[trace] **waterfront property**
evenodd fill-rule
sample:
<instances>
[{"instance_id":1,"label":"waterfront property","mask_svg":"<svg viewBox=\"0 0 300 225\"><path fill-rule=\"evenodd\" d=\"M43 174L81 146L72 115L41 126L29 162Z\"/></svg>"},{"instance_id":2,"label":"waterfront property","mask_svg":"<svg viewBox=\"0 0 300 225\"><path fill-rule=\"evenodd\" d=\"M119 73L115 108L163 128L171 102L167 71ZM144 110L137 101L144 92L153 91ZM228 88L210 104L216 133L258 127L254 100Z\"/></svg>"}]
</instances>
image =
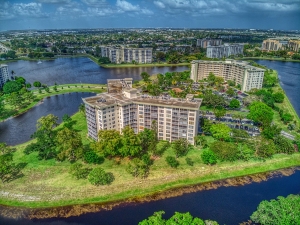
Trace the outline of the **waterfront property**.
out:
<instances>
[{"instance_id":1,"label":"waterfront property","mask_svg":"<svg viewBox=\"0 0 300 225\"><path fill-rule=\"evenodd\" d=\"M219 58L228 57L234 55L241 55L243 54L244 44L236 43L238 44L227 44L216 46L207 46L207 50L206 55L208 58Z\"/></svg>"},{"instance_id":2,"label":"waterfront property","mask_svg":"<svg viewBox=\"0 0 300 225\"><path fill-rule=\"evenodd\" d=\"M290 40L288 43L288 48L295 52L298 52L300 49L300 40Z\"/></svg>"},{"instance_id":3,"label":"waterfront property","mask_svg":"<svg viewBox=\"0 0 300 225\"><path fill-rule=\"evenodd\" d=\"M210 73L212 73L217 76L223 77L225 81L230 80L237 82L235 83L241 85L241 91L249 91L255 88L261 90L264 76L264 69L259 68L249 65L249 63L244 61L237 61L228 59L224 61L210 61L196 60L192 61L191 66L191 79L195 81L202 80L208 77Z\"/></svg>"},{"instance_id":4,"label":"waterfront property","mask_svg":"<svg viewBox=\"0 0 300 225\"><path fill-rule=\"evenodd\" d=\"M98 95L94 97L83 98L86 108L86 115L88 127L88 136L89 136L97 141L97 135L99 130L114 129L121 132L124 127L129 125L137 134L146 128L150 129L153 121L157 121L158 137L161 140L173 141L181 138L185 138L192 144L194 144L194 138L197 134L199 121L199 110L202 100L193 98L193 95L187 95L186 99L173 98L165 95L156 97L143 94L129 85L124 85L129 81L127 78L127 82L124 80L114 80L114 84L110 81L108 81L110 87L108 88L109 92Z\"/></svg>"},{"instance_id":5,"label":"waterfront property","mask_svg":"<svg viewBox=\"0 0 300 225\"><path fill-rule=\"evenodd\" d=\"M218 46L222 44L222 39L217 38L213 39L209 38L204 38L202 39L197 39L197 46L201 47L202 48L207 48L209 46Z\"/></svg>"},{"instance_id":6,"label":"waterfront property","mask_svg":"<svg viewBox=\"0 0 300 225\"><path fill-rule=\"evenodd\" d=\"M8 65L2 64L0 64L0 89L4 84L4 83L8 81L9 80Z\"/></svg>"},{"instance_id":7,"label":"waterfront property","mask_svg":"<svg viewBox=\"0 0 300 225\"><path fill-rule=\"evenodd\" d=\"M107 46L101 46L101 56L104 57L108 57L112 63L116 63L119 64L123 62L129 63L133 63L131 62L134 61L138 63L152 63L152 48L126 48L122 46L121 47Z\"/></svg>"}]
</instances>

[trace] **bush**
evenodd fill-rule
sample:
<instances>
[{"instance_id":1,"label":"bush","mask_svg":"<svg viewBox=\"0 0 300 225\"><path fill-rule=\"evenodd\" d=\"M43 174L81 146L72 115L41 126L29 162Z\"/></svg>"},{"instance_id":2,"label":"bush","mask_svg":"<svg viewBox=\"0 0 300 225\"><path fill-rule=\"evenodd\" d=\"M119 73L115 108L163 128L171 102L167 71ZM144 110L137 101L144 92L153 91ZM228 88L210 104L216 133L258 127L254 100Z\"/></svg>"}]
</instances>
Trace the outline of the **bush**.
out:
<instances>
[{"instance_id":1,"label":"bush","mask_svg":"<svg viewBox=\"0 0 300 225\"><path fill-rule=\"evenodd\" d=\"M212 165L217 163L217 158L214 153L213 151L209 150L204 150L201 156L203 163L206 164Z\"/></svg>"},{"instance_id":2,"label":"bush","mask_svg":"<svg viewBox=\"0 0 300 225\"><path fill-rule=\"evenodd\" d=\"M142 160L136 158L131 161L126 169L126 171L132 175L132 176L137 177L146 178L148 176L149 172L149 165L148 165ZM149 163L149 162L150 161L146 162Z\"/></svg>"},{"instance_id":3,"label":"bush","mask_svg":"<svg viewBox=\"0 0 300 225\"><path fill-rule=\"evenodd\" d=\"M160 141L156 146L155 151L152 153L157 156L161 156L170 146L170 143L167 141Z\"/></svg>"},{"instance_id":4,"label":"bush","mask_svg":"<svg viewBox=\"0 0 300 225\"><path fill-rule=\"evenodd\" d=\"M148 166L152 165L153 162L148 154L144 154L142 157L142 161Z\"/></svg>"},{"instance_id":5,"label":"bush","mask_svg":"<svg viewBox=\"0 0 300 225\"><path fill-rule=\"evenodd\" d=\"M279 92L276 93L275 94L274 92L273 97L276 103L282 103L284 100L284 94Z\"/></svg>"},{"instance_id":6,"label":"bush","mask_svg":"<svg viewBox=\"0 0 300 225\"><path fill-rule=\"evenodd\" d=\"M92 184L97 186L102 185L107 185L113 182L114 178L113 174L111 173L106 173L102 168L98 167L99 168L95 168L89 173L88 178L89 182Z\"/></svg>"},{"instance_id":7,"label":"bush","mask_svg":"<svg viewBox=\"0 0 300 225\"><path fill-rule=\"evenodd\" d=\"M179 161L174 158L176 157L171 156L167 156L166 159L166 161L168 164L169 165L173 168L177 168L179 165Z\"/></svg>"},{"instance_id":8,"label":"bush","mask_svg":"<svg viewBox=\"0 0 300 225\"><path fill-rule=\"evenodd\" d=\"M276 152L279 153L291 154L294 153L295 150L293 144L286 138L282 136L278 136L278 137L274 139L274 141L276 148Z\"/></svg>"},{"instance_id":9,"label":"bush","mask_svg":"<svg viewBox=\"0 0 300 225\"><path fill-rule=\"evenodd\" d=\"M91 170L90 168L83 168L83 165L79 163L73 163L75 164L71 165L69 172L71 175L77 179L86 179L88 176Z\"/></svg>"},{"instance_id":10,"label":"bush","mask_svg":"<svg viewBox=\"0 0 300 225\"><path fill-rule=\"evenodd\" d=\"M84 157L83 157L85 162L89 164L100 164L104 162L104 158L97 155L94 151L90 150L91 151L87 151L84 153Z\"/></svg>"},{"instance_id":11,"label":"bush","mask_svg":"<svg viewBox=\"0 0 300 225\"><path fill-rule=\"evenodd\" d=\"M210 147L211 149L219 160L224 161L235 161L238 157L238 150L236 145L232 143L230 143L219 141L217 141L210 145Z\"/></svg>"},{"instance_id":12,"label":"bush","mask_svg":"<svg viewBox=\"0 0 300 225\"><path fill-rule=\"evenodd\" d=\"M191 158L186 157L188 158L184 159L186 160L186 162L189 166L193 166L194 164L194 163Z\"/></svg>"}]
</instances>

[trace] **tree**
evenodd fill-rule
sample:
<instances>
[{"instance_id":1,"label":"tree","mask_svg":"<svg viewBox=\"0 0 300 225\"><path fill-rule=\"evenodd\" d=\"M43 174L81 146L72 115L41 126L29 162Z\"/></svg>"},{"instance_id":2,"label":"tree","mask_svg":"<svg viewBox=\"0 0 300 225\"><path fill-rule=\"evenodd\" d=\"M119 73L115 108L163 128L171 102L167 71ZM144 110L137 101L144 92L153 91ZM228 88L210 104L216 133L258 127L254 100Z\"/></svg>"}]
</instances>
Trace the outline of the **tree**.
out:
<instances>
[{"instance_id":1,"label":"tree","mask_svg":"<svg viewBox=\"0 0 300 225\"><path fill-rule=\"evenodd\" d=\"M33 143L27 146L26 147L24 151L25 154L29 154L34 151L38 151L38 158L39 160L46 159L50 159L55 157L57 153L56 150L56 131L53 129L58 125L57 120L58 122L58 117L53 115L54 114L49 114L49 115L41 117L37 122L37 129L35 133L30 137L34 138L38 138L37 139L36 143Z\"/></svg>"},{"instance_id":2,"label":"tree","mask_svg":"<svg viewBox=\"0 0 300 225\"><path fill-rule=\"evenodd\" d=\"M27 92L23 94L24 99L30 102L34 99L34 95L31 91L27 91Z\"/></svg>"},{"instance_id":3,"label":"tree","mask_svg":"<svg viewBox=\"0 0 300 225\"><path fill-rule=\"evenodd\" d=\"M284 99L284 94L280 92L277 92L273 94L273 97L276 103L283 103Z\"/></svg>"},{"instance_id":4,"label":"tree","mask_svg":"<svg viewBox=\"0 0 300 225\"><path fill-rule=\"evenodd\" d=\"M231 97L235 96L236 94L233 88L228 88L228 90L226 92L227 95Z\"/></svg>"},{"instance_id":5,"label":"tree","mask_svg":"<svg viewBox=\"0 0 300 225\"><path fill-rule=\"evenodd\" d=\"M85 106L82 102L79 107L79 112L85 115Z\"/></svg>"},{"instance_id":6,"label":"tree","mask_svg":"<svg viewBox=\"0 0 300 225\"><path fill-rule=\"evenodd\" d=\"M89 182L94 185L97 186L102 185L106 185L110 184L114 181L114 177L112 173L106 173L102 168L98 167L96 168L95 168L89 173L88 178Z\"/></svg>"},{"instance_id":7,"label":"tree","mask_svg":"<svg viewBox=\"0 0 300 225\"><path fill-rule=\"evenodd\" d=\"M143 153L144 152L148 152L149 147L151 144L154 137L152 136L154 136L152 130L145 128L144 130L138 133L138 137L140 140Z\"/></svg>"},{"instance_id":8,"label":"tree","mask_svg":"<svg viewBox=\"0 0 300 225\"><path fill-rule=\"evenodd\" d=\"M300 224L300 213L299 215L300 207L300 195L290 195L285 198L281 196L277 197L277 200L273 199L269 201L262 201L257 208L257 210L251 215L250 219L256 223L265 225L284 224L292 225L296 225Z\"/></svg>"},{"instance_id":9,"label":"tree","mask_svg":"<svg viewBox=\"0 0 300 225\"><path fill-rule=\"evenodd\" d=\"M293 115L292 115L289 113L285 113L281 115L281 117L282 121L286 124L291 121L293 120Z\"/></svg>"},{"instance_id":10,"label":"tree","mask_svg":"<svg viewBox=\"0 0 300 225\"><path fill-rule=\"evenodd\" d=\"M260 123L261 123L263 127L270 125L270 124L272 121L274 113L273 112L271 108L265 104L261 102L254 102L249 105L250 112L247 117L255 122Z\"/></svg>"},{"instance_id":11,"label":"tree","mask_svg":"<svg viewBox=\"0 0 300 225\"><path fill-rule=\"evenodd\" d=\"M15 51L9 50L6 54L8 58L12 58L13 59L17 58L16 53Z\"/></svg>"},{"instance_id":12,"label":"tree","mask_svg":"<svg viewBox=\"0 0 300 225\"><path fill-rule=\"evenodd\" d=\"M231 130L227 125L219 123L220 124L213 124L210 129L210 131L213 137L217 139L222 141L226 141L230 140L230 134Z\"/></svg>"},{"instance_id":13,"label":"tree","mask_svg":"<svg viewBox=\"0 0 300 225\"><path fill-rule=\"evenodd\" d=\"M209 107L215 108L219 106L223 106L225 105L225 101L223 97L221 96L210 93L209 93L205 95L203 99L203 104L207 105Z\"/></svg>"},{"instance_id":14,"label":"tree","mask_svg":"<svg viewBox=\"0 0 300 225\"><path fill-rule=\"evenodd\" d=\"M146 178L148 176L149 172L149 165L143 160L141 160L136 158L131 161L126 169L127 172L131 174L131 175L135 177Z\"/></svg>"},{"instance_id":15,"label":"tree","mask_svg":"<svg viewBox=\"0 0 300 225\"><path fill-rule=\"evenodd\" d=\"M6 82L3 86L3 92L6 94L10 94L14 92L19 92L17 91L21 90L22 86L22 84L16 81L10 81Z\"/></svg>"},{"instance_id":16,"label":"tree","mask_svg":"<svg viewBox=\"0 0 300 225\"><path fill-rule=\"evenodd\" d=\"M156 56L157 61L164 61L166 56L164 52L158 52L157 51Z\"/></svg>"},{"instance_id":17,"label":"tree","mask_svg":"<svg viewBox=\"0 0 300 225\"><path fill-rule=\"evenodd\" d=\"M248 131L237 129L233 129L231 130L232 134L232 138L233 138L235 142L242 142L246 140L250 137L248 133L246 132Z\"/></svg>"},{"instance_id":18,"label":"tree","mask_svg":"<svg viewBox=\"0 0 300 225\"><path fill-rule=\"evenodd\" d=\"M41 87L41 82L37 81L36 80L33 84L34 87Z\"/></svg>"},{"instance_id":19,"label":"tree","mask_svg":"<svg viewBox=\"0 0 300 225\"><path fill-rule=\"evenodd\" d=\"M210 148L214 153L219 160L224 161L235 161L238 157L238 153L239 153L236 145L232 143L224 142L220 141L216 141L210 145Z\"/></svg>"},{"instance_id":20,"label":"tree","mask_svg":"<svg viewBox=\"0 0 300 225\"><path fill-rule=\"evenodd\" d=\"M201 146L201 148L205 148L207 145L207 141L205 137L206 136L198 135L194 137L195 143L197 146Z\"/></svg>"},{"instance_id":21,"label":"tree","mask_svg":"<svg viewBox=\"0 0 300 225\"><path fill-rule=\"evenodd\" d=\"M149 82L150 80L150 76L147 72L143 72L142 71L141 76L144 81L145 82Z\"/></svg>"},{"instance_id":22,"label":"tree","mask_svg":"<svg viewBox=\"0 0 300 225\"><path fill-rule=\"evenodd\" d=\"M216 118L219 119L224 116L225 116L226 112L226 111L223 107L219 106L217 107L213 110L213 111Z\"/></svg>"},{"instance_id":23,"label":"tree","mask_svg":"<svg viewBox=\"0 0 300 225\"><path fill-rule=\"evenodd\" d=\"M171 156L167 156L166 159L167 164L174 168L177 168L179 166L179 162L178 159L177 161L175 157Z\"/></svg>"},{"instance_id":24,"label":"tree","mask_svg":"<svg viewBox=\"0 0 300 225\"><path fill-rule=\"evenodd\" d=\"M261 132L262 136L268 139L274 139L275 137L277 138L280 134L282 129L276 125L274 124L264 127L263 131Z\"/></svg>"},{"instance_id":25,"label":"tree","mask_svg":"<svg viewBox=\"0 0 300 225\"><path fill-rule=\"evenodd\" d=\"M83 157L85 162L91 164L100 164L104 162L104 158L100 156L99 156L92 150L88 150L90 151L85 151Z\"/></svg>"},{"instance_id":26,"label":"tree","mask_svg":"<svg viewBox=\"0 0 300 225\"><path fill-rule=\"evenodd\" d=\"M175 213L172 217L167 220L163 219L162 216L165 212L164 211L160 211L158 212L154 212L154 214L147 219L143 220L144 221L139 222L139 225L217 225L219 224L215 221L207 220L203 221L202 219L195 217L194 217L189 213L183 213L175 212Z\"/></svg>"},{"instance_id":27,"label":"tree","mask_svg":"<svg viewBox=\"0 0 300 225\"><path fill-rule=\"evenodd\" d=\"M0 178L2 182L2 183L11 181L21 175L22 175L21 168L20 164L16 165L13 161L13 152L17 151L16 150L15 148L8 147L6 143L0 143Z\"/></svg>"},{"instance_id":28,"label":"tree","mask_svg":"<svg viewBox=\"0 0 300 225\"><path fill-rule=\"evenodd\" d=\"M22 87L24 84L24 87L26 83L26 79L22 77L15 77L15 81L21 84L22 84Z\"/></svg>"},{"instance_id":29,"label":"tree","mask_svg":"<svg viewBox=\"0 0 300 225\"><path fill-rule=\"evenodd\" d=\"M77 179L86 179L91 171L91 169L89 168L83 168L83 165L79 163L75 163L71 165L69 172L71 175Z\"/></svg>"},{"instance_id":30,"label":"tree","mask_svg":"<svg viewBox=\"0 0 300 225\"><path fill-rule=\"evenodd\" d=\"M141 147L141 143L139 137L138 139L138 135L135 134L133 129L129 126L125 126L122 131L122 135L123 134L121 139L122 141L122 146L119 150L120 154L124 157L131 156L133 157L136 156L141 153L142 148Z\"/></svg>"},{"instance_id":31,"label":"tree","mask_svg":"<svg viewBox=\"0 0 300 225\"><path fill-rule=\"evenodd\" d=\"M270 158L275 154L275 150L276 148L274 143L273 140L267 139L260 137L255 139L254 138L254 143L252 143L253 147L255 151L255 153L254 153L256 157L264 159L266 158Z\"/></svg>"},{"instance_id":32,"label":"tree","mask_svg":"<svg viewBox=\"0 0 300 225\"><path fill-rule=\"evenodd\" d=\"M23 103L22 101L22 97L16 92L14 92L10 94L6 99L7 102L15 108L19 108Z\"/></svg>"},{"instance_id":33,"label":"tree","mask_svg":"<svg viewBox=\"0 0 300 225\"><path fill-rule=\"evenodd\" d=\"M123 148L122 147L122 138L119 132L120 131L112 130L100 130L98 134L98 142L94 143L92 147L97 151L100 153L102 153L106 158L107 156L111 157L115 156L120 155L119 149Z\"/></svg>"},{"instance_id":34,"label":"tree","mask_svg":"<svg viewBox=\"0 0 300 225\"><path fill-rule=\"evenodd\" d=\"M26 88L28 88L28 89L32 87L30 83L26 83Z\"/></svg>"},{"instance_id":35,"label":"tree","mask_svg":"<svg viewBox=\"0 0 300 225\"><path fill-rule=\"evenodd\" d=\"M63 128L63 129L57 132L57 142L59 150L58 155L57 153L57 158L62 161L66 159L70 161L75 161L83 156L83 146L80 134L75 131L70 129L66 127Z\"/></svg>"},{"instance_id":36,"label":"tree","mask_svg":"<svg viewBox=\"0 0 300 225\"><path fill-rule=\"evenodd\" d=\"M295 152L295 150L293 144L292 145L291 141L284 137L280 135L274 139L274 141L276 148L276 152L279 153L291 154Z\"/></svg>"},{"instance_id":37,"label":"tree","mask_svg":"<svg viewBox=\"0 0 300 225\"><path fill-rule=\"evenodd\" d=\"M209 150L204 150L202 154L201 153L201 158L204 164L207 164L212 165L217 163L217 158L214 153L213 151Z\"/></svg>"},{"instance_id":38,"label":"tree","mask_svg":"<svg viewBox=\"0 0 300 225\"><path fill-rule=\"evenodd\" d=\"M240 108L240 102L236 99L232 99L229 104L229 107L235 109Z\"/></svg>"},{"instance_id":39,"label":"tree","mask_svg":"<svg viewBox=\"0 0 300 225\"><path fill-rule=\"evenodd\" d=\"M184 156L188 153L189 149L189 143L186 138L179 138L179 139L174 141L172 144L173 145L172 147L174 150L177 158L183 156Z\"/></svg>"}]
</instances>

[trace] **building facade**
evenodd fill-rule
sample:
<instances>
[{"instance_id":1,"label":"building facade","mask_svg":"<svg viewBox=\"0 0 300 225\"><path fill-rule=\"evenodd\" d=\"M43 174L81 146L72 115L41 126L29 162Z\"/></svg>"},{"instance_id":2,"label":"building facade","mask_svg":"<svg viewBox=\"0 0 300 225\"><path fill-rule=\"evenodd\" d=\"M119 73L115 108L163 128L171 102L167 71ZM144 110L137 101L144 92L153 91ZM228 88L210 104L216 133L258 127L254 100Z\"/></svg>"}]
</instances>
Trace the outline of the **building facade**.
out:
<instances>
[{"instance_id":1,"label":"building facade","mask_svg":"<svg viewBox=\"0 0 300 225\"><path fill-rule=\"evenodd\" d=\"M0 88L4 87L3 86L9 79L8 65L4 64L0 64Z\"/></svg>"},{"instance_id":2,"label":"building facade","mask_svg":"<svg viewBox=\"0 0 300 225\"><path fill-rule=\"evenodd\" d=\"M299 52L300 48L300 40L290 40L288 43L288 48L291 50L295 52Z\"/></svg>"},{"instance_id":3,"label":"building facade","mask_svg":"<svg viewBox=\"0 0 300 225\"><path fill-rule=\"evenodd\" d=\"M244 61L227 60L223 61L212 61L196 60L191 62L191 77L195 82L204 79L208 77L211 72L216 76L222 77L225 81L230 80L237 82L235 83L241 85L241 91L249 91L254 88L261 89L262 87L264 75L264 69L259 68L249 65L249 63Z\"/></svg>"},{"instance_id":4,"label":"building facade","mask_svg":"<svg viewBox=\"0 0 300 225\"><path fill-rule=\"evenodd\" d=\"M104 57L108 57L112 63L116 63L118 64L123 62L130 63L134 61L138 63L152 63L152 48L131 48L117 47L105 46L101 46L101 56Z\"/></svg>"},{"instance_id":5,"label":"building facade","mask_svg":"<svg viewBox=\"0 0 300 225\"><path fill-rule=\"evenodd\" d=\"M244 48L244 44L223 44L225 45L213 46L207 46L207 50L206 55L208 58L219 58L228 57L232 55L242 55L243 53Z\"/></svg>"},{"instance_id":6,"label":"building facade","mask_svg":"<svg viewBox=\"0 0 300 225\"><path fill-rule=\"evenodd\" d=\"M194 144L194 137L198 134L199 114L199 108L201 104L201 99L194 99L192 95L188 95L186 99L172 98L168 96L162 96L156 97L140 94L135 88L124 88L121 92L105 93L83 99L86 107L86 114L88 129L88 136L96 140L99 130L104 130L113 129L122 132L122 129L126 126L130 126L137 134L146 128L150 129L153 121L157 121L158 137L161 140L166 140L171 142L180 138L186 138L190 144Z\"/></svg>"},{"instance_id":7,"label":"building facade","mask_svg":"<svg viewBox=\"0 0 300 225\"><path fill-rule=\"evenodd\" d=\"M288 42L283 40L269 39L265 40L264 40L262 44L262 48L260 48L264 51L274 51L283 50L287 44Z\"/></svg>"},{"instance_id":8,"label":"building facade","mask_svg":"<svg viewBox=\"0 0 300 225\"><path fill-rule=\"evenodd\" d=\"M197 46L201 47L202 48L207 48L209 46L217 46L222 45L222 39L217 39L205 38L203 39L197 39Z\"/></svg>"}]
</instances>

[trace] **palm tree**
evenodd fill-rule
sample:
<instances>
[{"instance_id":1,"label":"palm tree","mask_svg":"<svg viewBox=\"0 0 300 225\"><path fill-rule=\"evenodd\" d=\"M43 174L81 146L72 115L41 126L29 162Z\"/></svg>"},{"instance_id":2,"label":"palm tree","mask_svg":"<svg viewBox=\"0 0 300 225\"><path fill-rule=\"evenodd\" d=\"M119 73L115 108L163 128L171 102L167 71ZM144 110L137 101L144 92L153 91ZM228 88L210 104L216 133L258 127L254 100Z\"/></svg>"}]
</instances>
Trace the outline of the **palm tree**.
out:
<instances>
[{"instance_id":1,"label":"palm tree","mask_svg":"<svg viewBox=\"0 0 300 225\"><path fill-rule=\"evenodd\" d=\"M11 72L12 77L11 75L11 79L14 79L14 76L13 76L15 73L13 69Z\"/></svg>"}]
</instances>

